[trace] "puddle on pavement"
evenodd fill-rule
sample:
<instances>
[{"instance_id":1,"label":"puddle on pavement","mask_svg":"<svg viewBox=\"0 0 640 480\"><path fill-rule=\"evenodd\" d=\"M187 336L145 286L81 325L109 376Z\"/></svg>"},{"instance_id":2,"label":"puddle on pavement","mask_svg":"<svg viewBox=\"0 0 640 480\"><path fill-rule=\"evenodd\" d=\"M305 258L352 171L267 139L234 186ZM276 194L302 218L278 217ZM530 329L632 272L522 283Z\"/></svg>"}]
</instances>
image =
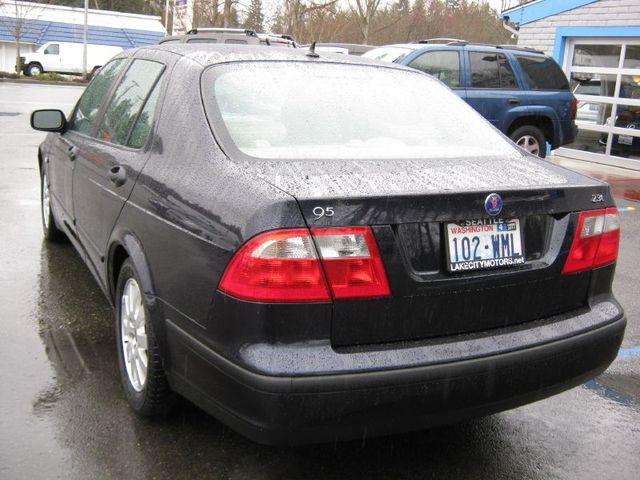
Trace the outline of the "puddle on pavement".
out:
<instances>
[{"instance_id":1,"label":"puddle on pavement","mask_svg":"<svg viewBox=\"0 0 640 480\"><path fill-rule=\"evenodd\" d=\"M632 201L640 201L640 178L623 177L618 175L599 173L591 171L584 171L583 173L594 178L604 181L610 184L615 197L623 198Z\"/></svg>"}]
</instances>

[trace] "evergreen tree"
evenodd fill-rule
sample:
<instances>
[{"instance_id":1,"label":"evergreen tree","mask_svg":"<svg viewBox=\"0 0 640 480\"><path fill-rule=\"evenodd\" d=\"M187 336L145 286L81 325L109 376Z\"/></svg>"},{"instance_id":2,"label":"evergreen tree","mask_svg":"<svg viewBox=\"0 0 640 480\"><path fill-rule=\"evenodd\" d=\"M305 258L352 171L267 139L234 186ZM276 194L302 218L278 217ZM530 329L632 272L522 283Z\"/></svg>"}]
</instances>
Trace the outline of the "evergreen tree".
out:
<instances>
[{"instance_id":1,"label":"evergreen tree","mask_svg":"<svg viewBox=\"0 0 640 480\"><path fill-rule=\"evenodd\" d=\"M257 32L261 32L264 31L264 23L265 19L264 14L262 8L262 0L251 0L247 13L247 16L243 24L243 28L251 29Z\"/></svg>"}]
</instances>

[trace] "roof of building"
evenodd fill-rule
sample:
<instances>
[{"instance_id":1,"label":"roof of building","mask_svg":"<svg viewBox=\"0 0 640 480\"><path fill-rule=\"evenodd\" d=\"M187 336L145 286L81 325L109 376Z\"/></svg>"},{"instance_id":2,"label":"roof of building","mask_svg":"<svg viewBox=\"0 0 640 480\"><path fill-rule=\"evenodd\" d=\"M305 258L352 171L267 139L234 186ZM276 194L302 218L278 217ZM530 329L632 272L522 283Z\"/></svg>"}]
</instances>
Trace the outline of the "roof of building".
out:
<instances>
[{"instance_id":1,"label":"roof of building","mask_svg":"<svg viewBox=\"0 0 640 480\"><path fill-rule=\"evenodd\" d=\"M534 0L503 11L500 15L501 18L508 17L510 22L521 26L555 15L595 2L600 0Z\"/></svg>"},{"instance_id":2,"label":"roof of building","mask_svg":"<svg viewBox=\"0 0 640 480\"><path fill-rule=\"evenodd\" d=\"M542 54L545 52L531 48L515 45L506 44L500 45L477 43L460 40L455 42L445 43L417 43L395 44L381 46L375 48L384 48L391 47L408 49L416 51L417 50L440 50L444 47L450 48L455 47L471 47L476 50L479 49L490 51L503 51L508 50L517 51L534 54Z\"/></svg>"},{"instance_id":3,"label":"roof of building","mask_svg":"<svg viewBox=\"0 0 640 480\"><path fill-rule=\"evenodd\" d=\"M15 41L13 33L16 24L14 4L16 4L23 22L21 42L39 45L53 41L82 43L84 34L84 9L51 5L20 2L7 2L0 6L0 41ZM159 17L90 9L88 16L88 43L117 46L127 49L155 43L166 34Z\"/></svg>"}]
</instances>

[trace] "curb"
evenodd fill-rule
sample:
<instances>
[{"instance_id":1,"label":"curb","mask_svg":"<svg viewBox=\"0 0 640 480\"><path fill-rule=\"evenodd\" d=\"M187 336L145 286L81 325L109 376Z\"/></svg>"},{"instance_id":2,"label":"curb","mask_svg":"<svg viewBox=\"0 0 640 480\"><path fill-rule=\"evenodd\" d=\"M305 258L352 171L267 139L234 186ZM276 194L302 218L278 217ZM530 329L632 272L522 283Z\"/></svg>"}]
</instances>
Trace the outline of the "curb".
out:
<instances>
[{"instance_id":1,"label":"curb","mask_svg":"<svg viewBox=\"0 0 640 480\"><path fill-rule=\"evenodd\" d=\"M88 82L84 83L67 81L44 81L28 79L0 78L0 83L28 84L51 85L73 86L84 87L88 84Z\"/></svg>"}]
</instances>

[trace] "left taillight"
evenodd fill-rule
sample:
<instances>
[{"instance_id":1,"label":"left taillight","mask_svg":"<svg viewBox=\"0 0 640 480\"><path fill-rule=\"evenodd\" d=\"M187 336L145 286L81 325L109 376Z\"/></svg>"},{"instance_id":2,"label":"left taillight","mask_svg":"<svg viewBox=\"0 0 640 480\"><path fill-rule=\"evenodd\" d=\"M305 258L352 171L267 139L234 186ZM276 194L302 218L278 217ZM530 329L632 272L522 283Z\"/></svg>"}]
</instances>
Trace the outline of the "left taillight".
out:
<instances>
[{"instance_id":1,"label":"left taillight","mask_svg":"<svg viewBox=\"0 0 640 480\"><path fill-rule=\"evenodd\" d=\"M358 299L390 296L390 291L384 267L372 232L369 227L341 227L337 228L301 229L285 229L263 233L248 241L234 256L227 267L219 284L219 290L239 299L271 303L296 302L327 302L333 299Z\"/></svg>"},{"instance_id":2,"label":"left taillight","mask_svg":"<svg viewBox=\"0 0 640 480\"><path fill-rule=\"evenodd\" d=\"M610 264L617 260L620 237L620 228L618 212L616 208L609 208L599 210L587 211L579 213L577 226L571 248L562 273L567 274L578 273Z\"/></svg>"},{"instance_id":3,"label":"left taillight","mask_svg":"<svg viewBox=\"0 0 640 480\"><path fill-rule=\"evenodd\" d=\"M309 231L305 229L286 229L273 231L261 234L253 238L240 248L228 265L220 282L219 289L224 292L239 299L263 302L330 302L330 294Z\"/></svg>"},{"instance_id":4,"label":"left taillight","mask_svg":"<svg viewBox=\"0 0 640 480\"><path fill-rule=\"evenodd\" d=\"M372 231L370 227L341 227L336 228L315 228L311 230L319 253L333 298L340 299L375 298L387 297L391 295L385 269Z\"/></svg>"}]
</instances>

